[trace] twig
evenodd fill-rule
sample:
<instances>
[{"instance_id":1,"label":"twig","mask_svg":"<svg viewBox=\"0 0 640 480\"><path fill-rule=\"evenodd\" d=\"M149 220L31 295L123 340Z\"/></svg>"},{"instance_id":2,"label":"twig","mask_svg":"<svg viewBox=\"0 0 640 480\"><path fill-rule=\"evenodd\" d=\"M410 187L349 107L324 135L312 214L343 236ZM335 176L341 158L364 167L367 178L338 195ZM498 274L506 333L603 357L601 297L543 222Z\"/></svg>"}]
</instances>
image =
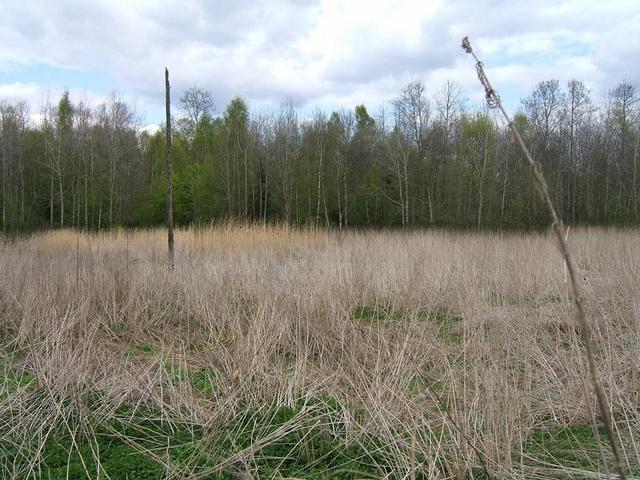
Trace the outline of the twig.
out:
<instances>
[{"instance_id":1,"label":"twig","mask_svg":"<svg viewBox=\"0 0 640 480\"><path fill-rule=\"evenodd\" d=\"M552 228L556 236L559 249L564 259L571 283L581 338L585 348L590 373L591 381L596 397L599 410L602 416L604 426L613 456L614 464L620 480L625 480L625 475L615 439L610 412L606 404L606 399L595 362L592 343L592 333L588 322L584 305L584 296L578 280L577 270L566 239L563 234L563 225L557 214L548 190L548 186L544 177L540 163L535 161L525 144L519 131L505 110L498 95L492 86L483 69L483 64L474 53L467 36L462 41L462 47L466 53L471 54L476 62L476 69L479 79L485 90L486 99L490 108L498 108L502 114L513 134L523 151L533 173L533 181L540 198L545 205L553 221Z\"/></svg>"}]
</instances>

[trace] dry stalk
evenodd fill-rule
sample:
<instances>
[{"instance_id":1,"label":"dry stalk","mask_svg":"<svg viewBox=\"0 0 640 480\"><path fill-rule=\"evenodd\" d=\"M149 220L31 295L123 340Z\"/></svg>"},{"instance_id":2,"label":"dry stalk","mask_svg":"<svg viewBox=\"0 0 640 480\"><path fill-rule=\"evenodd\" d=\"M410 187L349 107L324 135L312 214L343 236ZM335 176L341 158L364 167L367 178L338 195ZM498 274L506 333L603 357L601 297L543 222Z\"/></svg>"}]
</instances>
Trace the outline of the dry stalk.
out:
<instances>
[{"instance_id":1,"label":"dry stalk","mask_svg":"<svg viewBox=\"0 0 640 480\"><path fill-rule=\"evenodd\" d=\"M599 410L603 420L604 426L613 456L615 468L621 480L625 480L625 473L615 439L612 417L606 402L606 398L595 362L593 349L592 334L584 306L584 295L578 279L578 272L565 236L562 222L559 218L549 192L547 183L542 171L541 164L533 159L518 129L505 110L498 95L492 86L484 71L483 65L474 52L467 36L462 41L462 47L466 53L471 54L476 62L476 69L479 79L485 90L485 96L489 107L499 109L521 148L532 170L534 184L539 196L552 218L552 228L555 234L560 252L565 262L569 275L573 295L573 299L577 312L576 316L579 326L581 339L584 346L588 363L591 383L595 393Z\"/></svg>"},{"instance_id":2,"label":"dry stalk","mask_svg":"<svg viewBox=\"0 0 640 480\"><path fill-rule=\"evenodd\" d=\"M295 230L286 226L226 224L197 231L176 229L176 239L183 247L183 267L169 273L166 268L166 229L89 233L78 236L71 230L43 232L0 246L0 359L0 478L24 478L46 466L47 441L58 438L73 452L75 437L90 471L100 462L81 442L96 440L95 426L128 425L149 417L172 429L197 427L202 436L193 437L193 456L167 458L161 436L141 443L140 431L117 428L110 434L162 466L168 479L223 471L234 476L253 471L259 462L289 461L316 434L340 440L312 459L319 465L345 445L358 447L358 462L385 476L438 478L482 474L481 461L494 478L604 477L595 446L576 436L570 441L589 472L558 464L554 445L537 448L532 433L586 422L591 418L574 405L590 379L575 368L584 354L573 325L565 324L568 301L552 243L542 234L458 233L434 230L406 232L345 232L341 236L313 230ZM640 249L636 230L575 229L571 240L582 245L600 295L592 300L602 313L601 329L603 362L599 373L615 386L610 401L620 408L618 449L632 469L639 460L639 403L637 299L640 295ZM267 447L293 431L310 435L272 459ZM314 399L294 421L274 417L280 406L299 408L304 399ZM21 453L14 467L2 462L3 453L13 446ZM209 450L223 434L235 445ZM80 252L80 288L76 288L74 259ZM320 398L330 399L326 409L317 407ZM202 464L202 452L216 460ZM248 444L245 426L254 425ZM558 288L549 289L549 278L556 279ZM443 324L433 316L443 311ZM266 436L278 426L280 434Z\"/></svg>"}]
</instances>

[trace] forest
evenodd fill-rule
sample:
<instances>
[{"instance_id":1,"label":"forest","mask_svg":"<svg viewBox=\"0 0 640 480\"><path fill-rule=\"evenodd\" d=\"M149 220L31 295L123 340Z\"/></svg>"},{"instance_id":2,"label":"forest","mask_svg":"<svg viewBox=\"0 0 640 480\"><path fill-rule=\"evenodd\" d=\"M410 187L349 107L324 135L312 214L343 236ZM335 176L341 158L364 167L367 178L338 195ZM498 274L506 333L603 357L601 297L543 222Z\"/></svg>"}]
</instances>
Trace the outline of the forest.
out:
<instances>
[{"instance_id":1,"label":"forest","mask_svg":"<svg viewBox=\"0 0 640 480\"><path fill-rule=\"evenodd\" d=\"M37 114L22 102L2 103L2 228L0 244L0 478L149 480L190 479L412 479L471 480L640 478L640 382L638 304L640 296L637 171L640 102L633 86L624 81L598 103L583 83L551 80L536 85L513 117L547 182L492 109L470 108L462 90L450 81L432 96L421 82L412 82L382 109L308 113L287 100L271 112L255 113L240 96L218 113L211 92L194 87L177 96L170 128L149 132L132 106L115 95L99 106L73 101L68 92ZM561 219L572 227L570 237L546 199L547 185ZM172 179L176 253L167 190Z\"/></svg>"},{"instance_id":2,"label":"forest","mask_svg":"<svg viewBox=\"0 0 640 480\"><path fill-rule=\"evenodd\" d=\"M363 104L350 111L308 113L287 99L269 112L251 113L245 100L237 96L219 113L210 91L192 86L181 95L174 113L174 215L178 226L231 219L338 228L359 227L446 227L464 229L537 229L550 222L525 171L529 168L508 130L489 109L469 108L463 89L449 80L437 91L429 94L421 81L412 82L402 89L394 100L372 113ZM140 118L133 107L114 94L103 104L73 103L66 91L57 103L44 105L36 122L26 102L3 100L0 104L0 138L2 167L1 222L3 232L72 227L94 230L115 227L143 227L162 224L166 216L166 143L164 127L152 134L142 129ZM557 79L538 83L523 100L514 118L535 158L542 165L562 221L574 225L636 225L640 219L638 165L640 134L639 96L634 85L624 80L603 99L594 99L584 82L574 80L563 86Z\"/></svg>"}]
</instances>

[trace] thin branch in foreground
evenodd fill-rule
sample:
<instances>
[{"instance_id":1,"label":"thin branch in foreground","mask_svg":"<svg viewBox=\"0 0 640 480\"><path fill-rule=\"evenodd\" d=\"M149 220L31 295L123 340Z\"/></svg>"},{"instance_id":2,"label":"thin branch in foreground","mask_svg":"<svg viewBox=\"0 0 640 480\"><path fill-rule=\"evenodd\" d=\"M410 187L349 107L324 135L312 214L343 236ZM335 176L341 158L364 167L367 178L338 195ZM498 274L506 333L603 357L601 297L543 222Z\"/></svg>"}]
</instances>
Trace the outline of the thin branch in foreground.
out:
<instances>
[{"instance_id":1,"label":"thin branch in foreground","mask_svg":"<svg viewBox=\"0 0 640 480\"><path fill-rule=\"evenodd\" d=\"M563 257L570 278L574 302L576 307L581 339L584 345L590 373L591 381L596 397L598 406L613 456L615 468L621 480L625 480L625 474L615 439L612 417L606 403L606 399L594 358L591 329L587 319L584 303L584 295L578 279L578 272L565 237L563 225L556 212L555 207L549 193L548 186L542 171L541 164L535 161L525 144L519 131L507 113L502 104L499 96L494 89L484 71L483 65L474 52L468 37L464 37L461 46L465 51L473 56L478 77L485 91L485 96L489 107L499 109L513 134L524 153L533 173L533 181L540 198L548 211L553 221L552 228L555 234L560 252Z\"/></svg>"}]
</instances>

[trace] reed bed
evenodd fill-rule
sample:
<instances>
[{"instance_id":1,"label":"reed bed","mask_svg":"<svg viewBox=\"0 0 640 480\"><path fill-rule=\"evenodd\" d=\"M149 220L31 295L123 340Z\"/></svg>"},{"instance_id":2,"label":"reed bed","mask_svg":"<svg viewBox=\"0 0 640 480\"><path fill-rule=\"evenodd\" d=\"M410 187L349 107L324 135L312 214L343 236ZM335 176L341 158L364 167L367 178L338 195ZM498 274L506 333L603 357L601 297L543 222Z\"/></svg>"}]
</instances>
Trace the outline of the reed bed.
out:
<instances>
[{"instance_id":1,"label":"reed bed","mask_svg":"<svg viewBox=\"0 0 640 480\"><path fill-rule=\"evenodd\" d=\"M609 458L588 379L583 349L577 334L562 261L549 234L458 233L449 231L377 232L332 232L276 226L229 224L176 231L176 269L168 272L163 230L101 232L51 231L0 243L0 478L132 478L604 478ZM596 348L597 361L628 472L640 472L640 245L637 230L585 229L572 231L569 239L579 264Z\"/></svg>"}]
</instances>

